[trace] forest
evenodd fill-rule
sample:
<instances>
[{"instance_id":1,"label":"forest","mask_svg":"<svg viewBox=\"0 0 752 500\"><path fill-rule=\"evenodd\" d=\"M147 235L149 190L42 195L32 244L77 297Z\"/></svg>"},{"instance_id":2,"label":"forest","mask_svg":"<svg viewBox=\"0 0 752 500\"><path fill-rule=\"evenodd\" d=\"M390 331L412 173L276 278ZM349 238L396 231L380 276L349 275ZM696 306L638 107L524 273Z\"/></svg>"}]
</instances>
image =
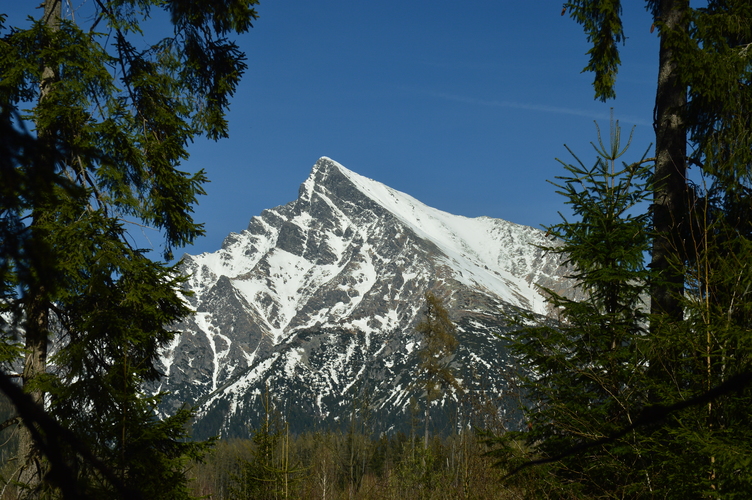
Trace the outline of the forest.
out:
<instances>
[{"instance_id":1,"label":"forest","mask_svg":"<svg viewBox=\"0 0 752 500\"><path fill-rule=\"evenodd\" d=\"M91 27L61 17L62 0L44 0L42 12L26 29L11 28L0 13L0 364L0 389L6 397L2 439L16 450L4 453L2 496L10 498L334 498L747 498L752 487L752 177L752 10L748 0L711 0L693 8L687 0L646 0L659 46L654 118L655 146L633 145L616 120L595 132L594 153L572 151L553 183L572 213L548 229L586 299L578 301L547 291L555 316L545 320L523 311L508 318L516 330L506 338L519 362L518 381L527 425L522 429L466 429L435 437L428 426L433 400L457 384L447 366L452 348L451 324L427 295L427 315L417 329L423 336L422 378L417 381L424 394L413 435L372 436L365 428L291 436L268 398L266 424L249 431L247 440L197 442L190 439L190 405L161 420L154 415L160 397L143 389L161 377L155 364L160 352L178 333L169 326L192 313L179 293L185 278L172 263L174 250L194 242L205 230L192 213L207 180L205 172L180 171L190 143L203 137L214 140L228 136L226 113L249 60L230 37L249 31L257 19L256 0L95 0ZM624 35L620 0L574 0L561 9L584 29L596 100L614 99ZM161 257L154 260L130 242L126 223L157 228L165 241ZM139 49L149 14L158 12L171 24L170 34Z\"/></svg>"},{"instance_id":2,"label":"forest","mask_svg":"<svg viewBox=\"0 0 752 500\"><path fill-rule=\"evenodd\" d=\"M266 419L258 429L249 429L249 439L218 440L202 460L189 464L186 470L191 492L197 496L218 499L293 499L297 498L344 499L392 499L405 498L428 499L499 499L520 498L523 487L502 485L503 470L493 465L498 461L490 456L486 438L470 428L443 436L431 434L427 442L421 428L423 423L416 412L410 434L398 433L376 436L370 431L368 417L354 411L344 430L310 432L297 435L291 434L283 415L276 408L273 398L267 393L265 399Z\"/></svg>"}]
</instances>

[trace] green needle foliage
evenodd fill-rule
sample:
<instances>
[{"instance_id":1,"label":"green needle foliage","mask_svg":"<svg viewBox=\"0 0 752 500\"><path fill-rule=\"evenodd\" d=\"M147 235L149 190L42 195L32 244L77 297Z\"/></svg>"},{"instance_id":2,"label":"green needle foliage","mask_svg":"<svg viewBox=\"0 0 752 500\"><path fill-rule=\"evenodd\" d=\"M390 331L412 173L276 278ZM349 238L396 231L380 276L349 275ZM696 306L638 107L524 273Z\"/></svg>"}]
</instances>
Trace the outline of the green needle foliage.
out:
<instances>
[{"instance_id":1,"label":"green needle foliage","mask_svg":"<svg viewBox=\"0 0 752 500\"><path fill-rule=\"evenodd\" d=\"M267 385L266 391L262 398L265 415L260 427L252 432L252 456L250 460L239 460L240 473L236 476L232 490L235 498L251 498L262 500L289 499L296 485L304 476L307 471L299 462L290 460L290 438L289 427L283 416L276 407Z\"/></svg>"},{"instance_id":2,"label":"green needle foliage","mask_svg":"<svg viewBox=\"0 0 752 500\"><path fill-rule=\"evenodd\" d=\"M650 195L652 158L616 168L618 121L609 148L600 143L595 149L599 156L592 168L580 163L563 165L570 175L559 177L557 186L571 208L574 217L548 229L562 243L550 249L562 255L578 288L586 298L578 302L547 290L555 317L544 321L529 314L516 319L520 330L507 339L521 363L528 429L501 437L502 447L494 453L512 470L535 461L544 465L513 477L529 488L532 497L569 498L680 498L684 497L745 498L752 487L748 456L752 446L752 416L749 405L752 389L747 382L728 385L730 381L748 380L752 369L752 273L749 268L752 242L738 222L738 209L708 188L695 187L690 237L691 251L683 265L686 289L680 301L684 316L680 323L663 314L651 314L648 299L656 273L644 265L652 237L647 199Z\"/></svg>"},{"instance_id":3,"label":"green needle foliage","mask_svg":"<svg viewBox=\"0 0 752 500\"><path fill-rule=\"evenodd\" d=\"M649 357L651 364L649 391L652 401L678 402L709 391L731 380L748 377L752 372L752 275L749 264L752 257L752 242L750 235L749 204L745 223L738 219L741 208L711 189L697 187L693 194L695 202L688 239L691 243L689 259L685 266L686 288L682 301L684 319L681 323L671 322L660 316L653 319ZM646 444L657 466L656 491L670 492L677 497L702 495L708 498L745 498L752 489L752 476L749 457L752 450L752 410L749 405L752 389L747 383L725 392L718 397L669 416Z\"/></svg>"},{"instance_id":4,"label":"green needle foliage","mask_svg":"<svg viewBox=\"0 0 752 500\"><path fill-rule=\"evenodd\" d=\"M686 173L689 165L699 167L710 190L718 200L741 207L749 197L749 165L752 160L752 124L749 119L752 105L752 8L747 0L714 0L694 9L688 0L648 0L644 4L653 17L652 33L656 29L660 42L658 53L658 83L656 89L654 121L656 140L652 212L654 237L651 244L651 266L656 273L651 292L651 308L654 313L667 314L674 323L683 320L682 294L685 286L684 266L692 257L693 248L688 248L694 216L693 187ZM615 77L619 64L618 44L626 40L621 22L621 1L579 0L565 3L563 13L568 11L573 19L583 26L591 48L588 52L591 60L585 70L595 72L594 86L596 98L604 100L615 96Z\"/></svg>"},{"instance_id":5,"label":"green needle foliage","mask_svg":"<svg viewBox=\"0 0 752 500\"><path fill-rule=\"evenodd\" d=\"M82 498L188 498L183 469L186 460L200 456L203 446L185 440L189 409L159 421L154 412L160 396L147 393L145 384L158 381L157 354L176 334L169 327L190 312L180 292L183 280L175 267L147 258L147 251L137 248L128 230L147 226L159 230L164 238L163 259L171 260L173 248L189 244L204 231L192 218L193 208L207 178L202 170L192 175L178 168L188 157L187 146L202 134L214 140L228 135L225 111L246 67L245 56L228 36L247 31L256 17L255 0L224 0L204 3L187 0L97 0L64 19L61 0L45 0L40 18L26 20L26 28L6 27L7 17L0 15L0 313L2 378L18 370L27 397L9 395L23 418L19 456L9 473L19 496ZM141 27L148 21L164 23L162 33L148 33ZM52 420L37 411L42 404Z\"/></svg>"},{"instance_id":6,"label":"green needle foliage","mask_svg":"<svg viewBox=\"0 0 752 500\"><path fill-rule=\"evenodd\" d=\"M619 125L612 123L611 140L607 148L602 142L594 146L598 156L593 166L589 168L575 156L576 164L562 163L570 175L558 177L559 194L565 195L574 217L548 229L563 244L550 248L562 256L577 287L588 299L577 301L546 290L557 320L542 322L531 314L516 318L521 330L510 337L511 349L522 363L523 389L531 404L527 409L528 431L508 435L506 452L525 449L522 460L557 456L564 450L604 438L631 424L644 403L645 343L648 310L645 302L648 276L643 254L649 249L648 227L649 218L641 209L648 194L646 187L649 169L644 160L616 168L616 160L627 150L619 148ZM641 481L641 463L644 459L633 434L616 441L555 462L536 480L539 494L567 497L604 497L629 495Z\"/></svg>"},{"instance_id":7,"label":"green needle foliage","mask_svg":"<svg viewBox=\"0 0 752 500\"><path fill-rule=\"evenodd\" d=\"M569 174L557 184L571 205L575 218L551 229L563 242L561 250L586 298L580 304L550 293L550 301L558 316L546 322L534 317L523 318L513 348L525 363L530 431L510 436L502 452L512 465L536 460L544 465L537 469L525 469L533 496L573 498L652 497L669 498L746 498L752 489L749 457L752 451L752 387L752 275L749 268L752 246L752 121L752 5L746 0L712 0L694 9L687 0L647 0L659 41L654 130L656 134L654 166L648 171L640 162L616 170L614 161L621 151L616 142L596 147L600 158L593 169L565 164ZM595 98L613 98L614 77L619 61L615 43L623 41L620 1L583 0L564 4L574 19L583 26L592 47L588 69L595 72ZM696 175L688 176L688 167L698 168Z\"/></svg>"},{"instance_id":8,"label":"green needle foliage","mask_svg":"<svg viewBox=\"0 0 752 500\"><path fill-rule=\"evenodd\" d=\"M618 44L624 42L625 38L621 17L621 0L608 0L596 2L588 0L577 0L570 2L566 2L562 11L562 16L569 10L573 19L583 26L588 42L593 46L588 50L589 62L583 70L595 73L594 86L596 98L605 101L616 96L614 88L619 66L621 62L618 48Z\"/></svg>"}]
</instances>

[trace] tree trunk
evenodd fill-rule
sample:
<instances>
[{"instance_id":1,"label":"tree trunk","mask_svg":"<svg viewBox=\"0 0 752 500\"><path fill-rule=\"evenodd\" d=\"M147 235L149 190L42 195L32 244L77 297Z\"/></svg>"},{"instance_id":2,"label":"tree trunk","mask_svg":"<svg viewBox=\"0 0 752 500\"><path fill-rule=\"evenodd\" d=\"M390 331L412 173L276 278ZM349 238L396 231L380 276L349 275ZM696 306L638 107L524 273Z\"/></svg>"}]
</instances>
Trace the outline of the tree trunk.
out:
<instances>
[{"instance_id":1,"label":"tree trunk","mask_svg":"<svg viewBox=\"0 0 752 500\"><path fill-rule=\"evenodd\" d=\"M49 333L49 305L48 288L44 282L47 276L38 276L36 284L29 289L25 310L26 319L25 328L25 343L26 355L22 375L23 388L37 405L44 406L44 391L34 384L38 377L46 373ZM19 455L22 468L18 477L19 482L28 488L26 497L34 496L34 492L40 484L45 472L41 451L33 439L27 427L22 427L19 437ZM39 161L52 163L45 170L54 171L55 154L54 149L54 132L37 125L37 135L42 153ZM60 24L62 0L45 0L44 5L44 21L53 30L57 30ZM44 207L36 207L32 212L31 232L33 242L39 245L46 237L39 225L45 214ZM43 101L49 93L51 84L58 78L58 69L47 65L43 71L40 87L39 102ZM34 425L24 421L25 426Z\"/></svg>"},{"instance_id":2,"label":"tree trunk","mask_svg":"<svg viewBox=\"0 0 752 500\"><path fill-rule=\"evenodd\" d=\"M27 320L25 326L25 341L26 355L22 375L22 382L25 390L36 404L42 406L44 402L44 393L38 388L33 385L34 380L46 371L48 320L48 308L43 286L33 291L26 307ZM41 451L35 443L27 426L34 424L24 421L24 427L20 428L19 441L19 451L20 463L22 468L18 478L19 482L33 490L40 482L44 474Z\"/></svg>"},{"instance_id":3,"label":"tree trunk","mask_svg":"<svg viewBox=\"0 0 752 500\"><path fill-rule=\"evenodd\" d=\"M653 285L651 292L651 313L668 314L671 320L680 321L683 315L679 298L684 286L684 277L679 265L683 261L684 251L683 234L687 216L686 151L687 133L682 114L686 105L687 88L681 81L674 50L669 40L674 32L687 29L686 15L689 7L688 0L662 0L658 17L664 24L661 30L658 83L657 87L654 122L656 137L655 183L653 205L653 221L656 234L653 244L651 268L658 273L659 280Z\"/></svg>"}]
</instances>

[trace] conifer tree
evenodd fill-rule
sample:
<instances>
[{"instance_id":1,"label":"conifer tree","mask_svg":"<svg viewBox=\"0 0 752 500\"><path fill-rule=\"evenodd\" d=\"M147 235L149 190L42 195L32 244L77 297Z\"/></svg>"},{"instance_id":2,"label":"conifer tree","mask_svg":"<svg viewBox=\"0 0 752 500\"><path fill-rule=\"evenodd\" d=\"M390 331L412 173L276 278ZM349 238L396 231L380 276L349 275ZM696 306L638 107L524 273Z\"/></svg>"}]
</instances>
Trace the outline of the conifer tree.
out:
<instances>
[{"instance_id":1,"label":"conifer tree","mask_svg":"<svg viewBox=\"0 0 752 500\"><path fill-rule=\"evenodd\" d=\"M691 8L688 0L646 0L646 8L652 13L654 22L649 30L657 29L660 38L658 80L656 91L655 122L656 142L652 213L654 234L651 251L651 267L656 273L651 292L651 310L657 314L665 314L673 321L682 321L681 296L686 278L683 266L694 250L687 247L690 237L693 204L691 183L687 177L687 165L699 166L713 190L719 196L740 199L749 183L748 166L752 149L751 125L747 119L752 105L752 89L749 84L752 77L752 12L747 0L714 0L701 7ZM626 40L621 18L621 0L578 0L564 3L563 15L568 9L573 19L582 25L592 46L589 52L590 60L585 70L594 72L595 97L604 100L615 97L615 80L620 62L618 45Z\"/></svg>"},{"instance_id":2,"label":"conifer tree","mask_svg":"<svg viewBox=\"0 0 752 500\"><path fill-rule=\"evenodd\" d=\"M558 228L577 279L590 296L578 305L552 295L551 302L561 310L560 323L526 325L514 348L528 364L531 430L525 437L529 448L544 462L551 462L537 477L553 487L546 493L552 496L709 497L744 498L751 489L752 479L746 458L752 442L749 405L752 364L752 339L749 316L752 281L748 268L752 222L752 184L749 169L752 141L750 114L752 106L752 11L747 1L711 1L701 8L691 8L686 0L647 1L661 40L655 119L656 141L655 164L646 185L634 194L651 195L652 205L628 213L652 219L617 246L594 245L586 239L573 238L587 213L574 211L579 219ZM649 298L649 307L616 301L633 321L632 332L611 345L620 353L618 365L604 364L605 344L593 355L582 326L597 325L593 333L610 332L610 322L603 323L603 297L586 284L601 275L600 267L587 264L608 248L616 256L631 255L636 259L644 254L646 241L650 248L650 271L622 266L620 273L607 273ZM565 3L574 18L584 26L591 46L589 70L595 71L596 98L614 98L615 75L619 65L618 44L624 40L620 2L583 0ZM594 367L600 379L614 381L610 389L589 390ZM609 215L610 203L591 204L592 213L603 219ZM574 207L586 198L571 189L562 190ZM583 189L598 192L596 181L566 167L584 180ZM687 166L699 167L696 185L687 178ZM585 234L606 236L601 225L591 227ZM631 186L629 177L613 179L614 186Z\"/></svg>"},{"instance_id":3,"label":"conifer tree","mask_svg":"<svg viewBox=\"0 0 752 500\"><path fill-rule=\"evenodd\" d=\"M667 415L646 442L655 463L661 466L656 472L655 490L667 492L676 497L696 496L730 498L745 498L752 489L752 478L748 458L752 443L752 413L749 403L752 392L752 273L748 267L752 252L749 180L742 178L725 188L716 176L705 173L689 195L692 202L688 213L686 259L684 264L685 290L680 302L683 313L682 322L669 321L663 316L652 316L649 361L652 365L648 389L652 402L674 405L704 394L717 394L685 409Z\"/></svg>"},{"instance_id":4,"label":"conifer tree","mask_svg":"<svg viewBox=\"0 0 752 500\"><path fill-rule=\"evenodd\" d=\"M425 304L424 317L416 327L416 331L422 338L422 344L419 353L419 371L417 386L425 390L424 437L424 449L428 449L429 437L430 407L432 401L436 399L449 389L462 390L450 365L451 358L458 345L456 337L456 329L448 313L441 300L430 291L425 293Z\"/></svg>"},{"instance_id":5,"label":"conifer tree","mask_svg":"<svg viewBox=\"0 0 752 500\"><path fill-rule=\"evenodd\" d=\"M289 426L270 396L268 385L265 392L261 397L264 410L264 417L258 429L254 429L252 439L253 445L252 458L248 460L240 460L240 474L235 478L234 491L235 495L240 498L252 498L260 500L290 499L293 484L299 481L306 470L298 463L292 463L290 457L290 439Z\"/></svg>"},{"instance_id":6,"label":"conifer tree","mask_svg":"<svg viewBox=\"0 0 752 500\"><path fill-rule=\"evenodd\" d=\"M616 170L611 167L602 145L594 168L565 164L570 176L560 178L559 188L571 204L575 219L549 229L564 244L551 248L564 256L587 299L577 302L548 291L557 318L545 321L528 314L517 319L521 330L510 337L511 348L523 364L529 431L508 434L499 455L514 467L514 450L527 450L517 457L524 463L548 463L534 475L535 495L557 497L701 497L744 498L752 487L748 458L752 437L749 402L752 391L748 383L752 366L752 275L748 263L752 255L752 242L739 225L737 209L708 191L697 188L690 234L694 250L685 267L687 289L680 302L685 318L680 322L667 321L665 315L647 314L651 272L645 268L644 255L650 243L649 214L639 203L648 199L650 166L641 161Z\"/></svg>"},{"instance_id":7,"label":"conifer tree","mask_svg":"<svg viewBox=\"0 0 752 500\"><path fill-rule=\"evenodd\" d=\"M621 148L619 124L611 122L610 141L596 144L597 159L592 167L588 167L573 154L575 164L561 162L569 175L557 177L558 192L565 196L574 217L548 229L549 233L562 243L549 249L561 255L577 287L587 299L580 302L546 290L556 316L555 320L542 322L531 313L517 318L521 330L511 337L511 349L522 363L524 393L531 403L526 413L530 431L509 435L508 439L523 439L542 458L554 457L565 450L607 437L633 422L645 402L645 338L648 312L646 303L648 282L643 253L648 249L649 216L640 210L649 194L646 187L650 166L644 158L636 163L617 165L617 159L625 153L628 146ZM634 434L620 440L556 462L538 481L539 493L590 497L625 496L641 485L644 456Z\"/></svg>"},{"instance_id":8,"label":"conifer tree","mask_svg":"<svg viewBox=\"0 0 752 500\"><path fill-rule=\"evenodd\" d=\"M190 412L183 411L160 422L153 413L158 397L145 394L144 383L158 379L155 363L159 350L175 335L168 327L189 312L179 292L182 281L175 267L149 259L145 251L135 247L128 231L135 223L155 227L164 234L164 259L171 260L173 248L192 242L203 230L190 216L197 196L203 193L204 173L189 174L178 169L187 156L187 145L202 133L215 140L228 135L224 112L246 66L243 54L227 35L247 31L256 17L255 0L224 0L219 2L98 0L76 19L90 19L88 27L62 15L62 0L45 0L42 14L27 27L6 29L3 16L0 35L0 116L5 131L2 146L13 154L3 158L2 179L0 285L6 373L21 364L24 391L31 396L14 399L20 414L39 415L23 410L43 405L54 421L25 416L16 479L23 495L33 497L57 491L68 497L179 498L187 496L181 458L199 452L199 447L183 440ZM166 20L173 29L162 38L144 36L140 24L151 16ZM70 439L52 439L54 424ZM24 360L18 358L19 339L25 348ZM76 476L55 474L59 465ZM34 134L23 133L28 125Z\"/></svg>"},{"instance_id":9,"label":"conifer tree","mask_svg":"<svg viewBox=\"0 0 752 500\"><path fill-rule=\"evenodd\" d=\"M655 107L656 161L652 181L651 309L649 343L649 402L668 408L752 373L748 311L752 281L746 265L752 228L752 181L749 168L752 158L752 24L752 10L747 0L713 0L695 8L686 0L652 0L645 2L660 36L658 81ZM665 475L674 479L657 486L671 491L729 497L749 490L749 478L735 457L750 446L749 409L742 403L752 391L744 384L710 402L669 416L653 438L652 449ZM564 4L575 19L583 25L593 45L587 69L595 71L596 98L613 97L614 77L619 64L617 44L623 41L620 1L597 2L584 0ZM688 166L698 169L696 185L686 175Z\"/></svg>"}]
</instances>

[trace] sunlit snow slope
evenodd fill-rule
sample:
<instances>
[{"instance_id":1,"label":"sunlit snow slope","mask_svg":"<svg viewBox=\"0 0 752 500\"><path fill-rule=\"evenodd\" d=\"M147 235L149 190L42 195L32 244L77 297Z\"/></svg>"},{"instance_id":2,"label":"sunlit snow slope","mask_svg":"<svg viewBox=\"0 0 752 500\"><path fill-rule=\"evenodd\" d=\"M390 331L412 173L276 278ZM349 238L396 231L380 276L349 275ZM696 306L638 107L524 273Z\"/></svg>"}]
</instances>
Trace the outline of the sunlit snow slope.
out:
<instances>
[{"instance_id":1,"label":"sunlit snow slope","mask_svg":"<svg viewBox=\"0 0 752 500\"><path fill-rule=\"evenodd\" d=\"M298 199L252 218L247 230L229 235L218 252L183 257L183 267L190 276L188 287L194 294L189 300L198 313L180 326L182 335L165 352L163 363L167 378L162 388L171 391L162 409L169 412L185 403L198 406L197 434L238 434L239 421L252 421L261 407L255 399L267 383L273 384L281 403L297 402L287 411L303 422L333 425L339 421L339 409L367 390L374 410L383 412L385 429L400 427L400 411L405 415L415 363L415 350L419 342L412 330L419 318L424 292L431 289L445 298L465 340L454 360L469 389L479 370L496 379L508 368L505 351L493 334L503 329L500 313L506 308L521 308L544 314L547 309L536 285L559 289L568 286L556 258L538 247L551 244L539 230L488 217L466 218L428 207L410 196L352 172L329 158L320 158L300 188ZM500 397L505 389L498 383L493 397Z\"/></svg>"}]
</instances>

